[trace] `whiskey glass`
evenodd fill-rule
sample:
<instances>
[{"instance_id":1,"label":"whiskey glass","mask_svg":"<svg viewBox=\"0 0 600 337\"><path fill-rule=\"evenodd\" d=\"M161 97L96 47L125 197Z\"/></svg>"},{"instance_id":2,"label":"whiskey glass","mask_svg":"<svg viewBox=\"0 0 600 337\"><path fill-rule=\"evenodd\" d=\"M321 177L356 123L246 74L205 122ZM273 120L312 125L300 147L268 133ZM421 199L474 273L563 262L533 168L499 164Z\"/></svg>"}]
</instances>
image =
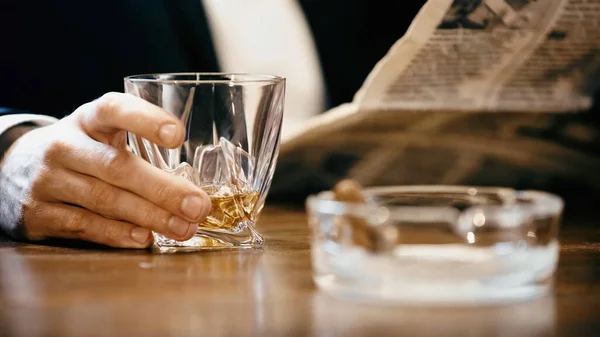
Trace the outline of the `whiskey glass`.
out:
<instances>
[{"instance_id":1,"label":"whiskey glass","mask_svg":"<svg viewBox=\"0 0 600 337\"><path fill-rule=\"evenodd\" d=\"M212 208L208 217L201 223L194 237L186 241L177 241L154 232L153 249L163 253L230 248L250 248L262 245L264 240L255 227L270 187L275 168L279 148L285 93L285 79L277 76L255 74L194 73L131 75L125 78L125 92L134 95L162 108L180 119L186 127L186 139L180 148L166 149L132 133L128 133L128 143L133 152L157 168L184 177L206 191L211 198Z\"/></svg>"},{"instance_id":2,"label":"whiskey glass","mask_svg":"<svg viewBox=\"0 0 600 337\"><path fill-rule=\"evenodd\" d=\"M406 305L477 305L506 303L530 300L547 294L551 289L559 255L558 231L563 209L563 201L559 196L540 191L523 191L506 188L467 186L416 186L369 187L363 190L367 203L338 202L330 190L307 198L307 211L312 234L311 248L313 265L313 277L318 287L326 293L342 298L371 302Z\"/></svg>"}]
</instances>

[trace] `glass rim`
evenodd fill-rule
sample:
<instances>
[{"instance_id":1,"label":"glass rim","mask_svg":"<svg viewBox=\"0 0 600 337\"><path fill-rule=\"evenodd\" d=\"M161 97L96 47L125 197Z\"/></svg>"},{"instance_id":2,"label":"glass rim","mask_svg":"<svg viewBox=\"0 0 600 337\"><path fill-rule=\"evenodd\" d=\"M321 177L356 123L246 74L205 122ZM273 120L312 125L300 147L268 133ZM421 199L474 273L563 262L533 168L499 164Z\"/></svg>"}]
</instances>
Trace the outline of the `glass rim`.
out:
<instances>
[{"instance_id":1,"label":"glass rim","mask_svg":"<svg viewBox=\"0 0 600 337\"><path fill-rule=\"evenodd\" d=\"M262 83L277 84L285 81L285 77L261 73L225 72L168 72L166 73L151 73L131 75L124 77L124 82L137 83L149 83L172 84L206 84L210 83L219 84L241 84ZM198 79L177 79L180 77L190 77L195 75ZM205 77L213 77L211 80Z\"/></svg>"},{"instance_id":2,"label":"glass rim","mask_svg":"<svg viewBox=\"0 0 600 337\"><path fill-rule=\"evenodd\" d=\"M492 204L474 204L460 211L451 206L435 206L429 205L405 206L387 205L383 203L367 203L345 202L334 200L332 191L325 191L307 196L306 205L308 210L323 214L338 215L350 215L367 218L384 213L388 216L406 219L425 215L428 212L435 212L452 216L467 215L475 212L492 213L496 216L518 213L522 216L543 217L554 215L559 215L563 212L564 203L562 198L552 193L535 190L520 190L504 187L466 186L458 185L407 185L403 186L369 187L362 189L367 198L375 198L379 195L383 196L387 193L455 193L474 196L481 192L491 192L510 197L516 200L525 198L530 203ZM379 225L380 221L368 222L372 225Z\"/></svg>"}]
</instances>

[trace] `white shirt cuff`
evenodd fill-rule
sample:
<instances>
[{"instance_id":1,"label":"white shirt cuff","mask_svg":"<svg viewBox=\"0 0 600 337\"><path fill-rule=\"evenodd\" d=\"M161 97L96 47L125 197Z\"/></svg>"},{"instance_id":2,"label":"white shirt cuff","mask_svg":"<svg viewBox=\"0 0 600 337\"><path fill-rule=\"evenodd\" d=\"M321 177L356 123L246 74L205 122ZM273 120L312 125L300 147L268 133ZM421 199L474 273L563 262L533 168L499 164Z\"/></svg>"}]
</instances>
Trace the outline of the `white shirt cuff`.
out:
<instances>
[{"instance_id":1,"label":"white shirt cuff","mask_svg":"<svg viewBox=\"0 0 600 337\"><path fill-rule=\"evenodd\" d=\"M0 135L9 129L20 124L27 123L33 123L40 127L48 125L55 123L58 119L52 117L40 115L30 114L14 114L12 115L8 115L0 116Z\"/></svg>"}]
</instances>

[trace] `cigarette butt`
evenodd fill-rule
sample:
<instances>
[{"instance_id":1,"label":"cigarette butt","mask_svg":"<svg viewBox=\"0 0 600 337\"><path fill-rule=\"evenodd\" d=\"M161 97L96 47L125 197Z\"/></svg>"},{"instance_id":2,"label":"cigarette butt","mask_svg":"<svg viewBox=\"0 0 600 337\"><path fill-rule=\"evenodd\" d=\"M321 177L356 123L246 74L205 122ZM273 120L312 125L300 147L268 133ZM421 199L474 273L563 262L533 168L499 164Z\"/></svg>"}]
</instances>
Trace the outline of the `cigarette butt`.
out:
<instances>
[{"instance_id":1,"label":"cigarette butt","mask_svg":"<svg viewBox=\"0 0 600 337\"><path fill-rule=\"evenodd\" d=\"M359 245L372 252L376 251L377 235L364 219L354 216L346 215L345 218L352 228L352 236L354 244ZM361 185L357 182L353 180L342 180L335 185L333 190L336 201L365 204L366 203L366 199L363 194Z\"/></svg>"},{"instance_id":2,"label":"cigarette butt","mask_svg":"<svg viewBox=\"0 0 600 337\"><path fill-rule=\"evenodd\" d=\"M336 200L345 202L366 203L366 199L362 192L362 186L357 182L353 180L343 180L335 185L334 190Z\"/></svg>"}]
</instances>

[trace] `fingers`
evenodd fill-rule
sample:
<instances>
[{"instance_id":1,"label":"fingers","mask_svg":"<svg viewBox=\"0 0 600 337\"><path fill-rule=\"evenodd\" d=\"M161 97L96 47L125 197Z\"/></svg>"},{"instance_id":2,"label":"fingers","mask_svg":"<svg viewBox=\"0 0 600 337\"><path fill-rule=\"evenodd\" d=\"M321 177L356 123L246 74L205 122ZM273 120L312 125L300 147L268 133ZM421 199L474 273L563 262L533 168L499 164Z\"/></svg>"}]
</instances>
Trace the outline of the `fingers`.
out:
<instances>
[{"instance_id":1,"label":"fingers","mask_svg":"<svg viewBox=\"0 0 600 337\"><path fill-rule=\"evenodd\" d=\"M127 222L108 219L85 209L74 206L58 203L40 203L38 207L35 218L30 218L25 220L29 227L39 224L43 224L43 230L41 234L46 237L77 239L120 248L145 248L151 245L153 239L150 230L132 224Z\"/></svg>"},{"instance_id":2,"label":"fingers","mask_svg":"<svg viewBox=\"0 0 600 337\"><path fill-rule=\"evenodd\" d=\"M173 148L180 146L184 140L185 132L183 124L174 116L161 108L133 95L120 93L108 93L100 98L77 109L74 113L79 124L88 135L97 140L102 141L106 134L115 133L122 130L131 132L152 142L162 147Z\"/></svg>"},{"instance_id":3,"label":"fingers","mask_svg":"<svg viewBox=\"0 0 600 337\"><path fill-rule=\"evenodd\" d=\"M97 178L109 184L130 192L191 223L198 223L204 220L209 213L211 206L209 197L204 191L187 180L156 168L130 152L114 148L108 145L97 142L85 137L81 137L77 144L69 144L70 150L58 150L59 156L53 156L63 167L79 173Z\"/></svg>"},{"instance_id":4,"label":"fingers","mask_svg":"<svg viewBox=\"0 0 600 337\"><path fill-rule=\"evenodd\" d=\"M96 213L113 219L125 221L154 231L176 240L188 240L196 233L198 225L184 220L179 217L128 191L123 190L102 181L96 178L61 169L55 171L54 183L47 188L53 193L52 197L56 200L80 206Z\"/></svg>"}]
</instances>

